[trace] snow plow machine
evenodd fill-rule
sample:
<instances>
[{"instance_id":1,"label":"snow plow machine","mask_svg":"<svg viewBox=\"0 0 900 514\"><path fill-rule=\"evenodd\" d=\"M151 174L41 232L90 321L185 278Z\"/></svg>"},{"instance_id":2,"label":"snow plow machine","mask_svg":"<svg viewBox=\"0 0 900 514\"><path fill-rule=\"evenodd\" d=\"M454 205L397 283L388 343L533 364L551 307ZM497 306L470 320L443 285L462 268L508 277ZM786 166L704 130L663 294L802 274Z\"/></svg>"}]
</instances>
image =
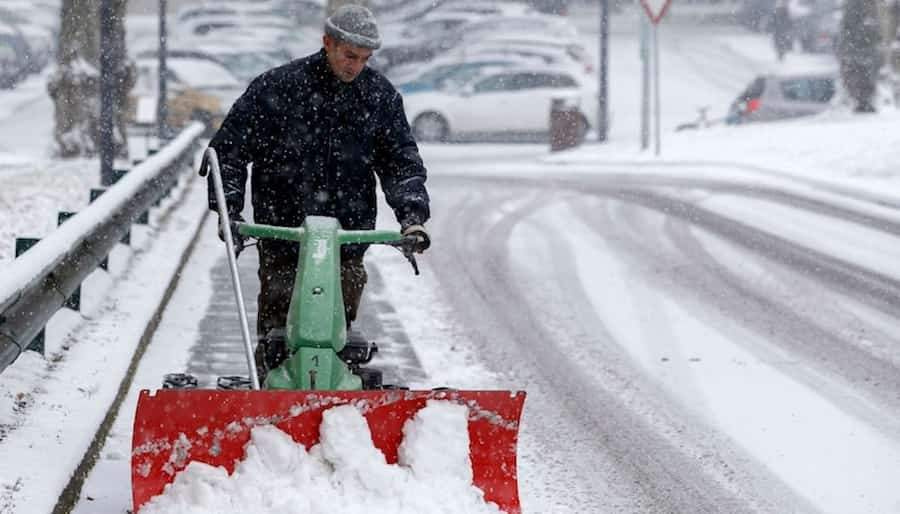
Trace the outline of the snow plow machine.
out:
<instances>
[{"instance_id":1,"label":"snow plow machine","mask_svg":"<svg viewBox=\"0 0 900 514\"><path fill-rule=\"evenodd\" d=\"M379 370L365 367L377 349L374 344L348 339L341 290L339 253L341 244L360 243L392 245L403 252L418 275L412 243L397 232L381 230L345 231L334 218L309 216L301 227L281 227L229 221L216 151L207 148L200 174L211 173L219 208L245 348L249 377L220 377L217 389L199 389L190 375L169 374L161 389L140 391L133 428L131 467L133 512L137 512L154 497L161 494L192 461L224 468L230 475L243 458L254 427L274 426L308 449L320 442L320 428L325 410L349 404L357 408L369 426L374 446L382 452L388 465L397 462L405 424L434 399L466 406L472 484L483 492L485 502L494 502L503 513L521 513L518 493L516 453L519 423L525 400L525 391L433 389L420 391L382 384ZM260 383L238 276L232 229L248 237L296 241L299 245L299 264L283 336L284 354L280 364L268 371Z\"/></svg>"}]
</instances>

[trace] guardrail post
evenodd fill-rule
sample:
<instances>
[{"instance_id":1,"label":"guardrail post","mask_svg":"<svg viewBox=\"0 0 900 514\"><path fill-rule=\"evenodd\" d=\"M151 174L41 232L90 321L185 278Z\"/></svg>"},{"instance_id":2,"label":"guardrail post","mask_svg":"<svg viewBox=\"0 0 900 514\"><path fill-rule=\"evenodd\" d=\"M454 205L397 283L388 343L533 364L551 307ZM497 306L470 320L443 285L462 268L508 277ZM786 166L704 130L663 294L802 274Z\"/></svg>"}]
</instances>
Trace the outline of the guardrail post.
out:
<instances>
[{"instance_id":1,"label":"guardrail post","mask_svg":"<svg viewBox=\"0 0 900 514\"><path fill-rule=\"evenodd\" d=\"M15 243L15 257L17 258L41 240L38 238L16 238Z\"/></svg>"},{"instance_id":2,"label":"guardrail post","mask_svg":"<svg viewBox=\"0 0 900 514\"><path fill-rule=\"evenodd\" d=\"M34 238L16 238L15 245L15 257L17 258L41 240L40 239ZM45 330L43 327L39 333L35 336L26 348L26 350L32 350L38 352L43 356L45 352Z\"/></svg>"},{"instance_id":3,"label":"guardrail post","mask_svg":"<svg viewBox=\"0 0 900 514\"><path fill-rule=\"evenodd\" d=\"M17 255L23 258L12 259L2 278L13 277L0 285L0 374L11 365L25 349L46 352L45 344L47 324L84 280L97 269L119 242L113 235L121 236L131 228L130 223L152 208L153 201L178 180L185 170L176 164L200 137L202 126L193 124L173 141L178 147L177 156L161 151L154 159L160 162L158 169L135 169L146 181L140 184L127 180L118 185L128 197L106 197L96 205L89 206L87 210L101 216L104 205L109 209L104 218L83 226L76 220L47 235L44 247L23 255L34 241L16 241ZM70 214L61 212L56 221L65 223ZM91 195L95 201L104 192L100 188Z\"/></svg>"},{"instance_id":4,"label":"guardrail post","mask_svg":"<svg viewBox=\"0 0 900 514\"><path fill-rule=\"evenodd\" d=\"M117 168L113 170L113 177L114 183L117 182L123 178L129 171L129 169L125 168Z\"/></svg>"},{"instance_id":5,"label":"guardrail post","mask_svg":"<svg viewBox=\"0 0 900 514\"><path fill-rule=\"evenodd\" d=\"M80 311L80 300L81 286L79 285L67 299L64 306L73 310ZM58 212L58 226L63 224L67 220L78 213L66 211Z\"/></svg>"}]
</instances>

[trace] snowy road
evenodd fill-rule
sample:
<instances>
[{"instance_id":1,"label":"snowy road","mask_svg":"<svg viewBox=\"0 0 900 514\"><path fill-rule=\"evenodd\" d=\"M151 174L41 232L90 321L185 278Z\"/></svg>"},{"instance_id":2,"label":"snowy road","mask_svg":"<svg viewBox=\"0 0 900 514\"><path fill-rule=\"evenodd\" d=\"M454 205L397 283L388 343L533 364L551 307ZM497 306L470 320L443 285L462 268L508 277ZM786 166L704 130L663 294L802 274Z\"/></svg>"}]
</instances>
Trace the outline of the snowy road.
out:
<instances>
[{"instance_id":1,"label":"snowy road","mask_svg":"<svg viewBox=\"0 0 900 514\"><path fill-rule=\"evenodd\" d=\"M519 450L520 486L525 512L893 512L900 506L890 477L900 476L900 382L897 378L900 342L891 329L899 319L900 271L886 255L899 248L900 218L862 201L746 185L743 181L689 179L632 174L589 177L558 177L552 181L439 176L432 178L434 248L422 260L423 276L413 278L405 262L386 248L371 252L372 280L363 327L390 351L386 361L413 385L526 389L528 394ZM237 372L244 365L239 351L211 353L199 343L185 344L216 319L218 335L226 334L230 291L213 230L208 226L137 375L135 388L156 387L163 372L196 367L203 354ZM128 507L127 459L132 407L126 404L102 459L85 486L77 513L119 513ZM245 279L252 278L255 260L242 257ZM197 297L206 289L213 294L208 302Z\"/></svg>"},{"instance_id":2,"label":"snowy road","mask_svg":"<svg viewBox=\"0 0 900 514\"><path fill-rule=\"evenodd\" d=\"M894 208L787 181L762 168L785 170L839 187L860 187L897 198L895 118L880 117L869 122L823 118L821 133L798 122L675 135L669 131L708 104L715 118L754 74L773 65L768 39L723 27L662 26L664 155L669 165L620 150L637 147L639 67L634 15L614 16L611 54L611 145L589 147L565 163L547 157L546 146L454 145L423 147L433 199L433 247L420 261L423 275L417 278L392 249L374 248L369 255L370 278L360 324L381 346L380 363L388 367L390 381L404 380L414 387L504 388L528 390L519 450L520 489L525 513L676 512L900 512L900 373L900 300L900 213ZM0 512L49 512L29 506L52 504L67 479L73 456L60 456L60 448L78 453L89 444L96 427L94 410L106 409L106 389L119 384L131 343L117 340L131 325L116 318L156 286L152 273L175 267L141 246L135 257L160 258L138 269L136 284L117 283L110 321L104 308L82 318L90 330L37 381L33 419L5 441L20 441L0 478ZM122 514L130 509L129 459L132 415L139 388L157 388L163 373L188 369L210 383L216 374L240 373L244 368L226 268L211 218L206 220L177 288L135 375L132 387L74 510L77 514ZM52 208L36 205L40 173L7 173L16 195L0 199L32 213ZM50 120L50 105L31 103L40 84L21 89L15 102L0 105L0 117ZM188 207L174 219L190 239L206 192L192 191ZM241 257L244 284L253 308L255 257L252 250ZM9 131L11 146L33 150L45 142L27 130ZM786 67L816 65L816 59L790 55ZM758 167L736 170L723 163L733 158ZM728 153L733 139L744 143L739 157ZM384 205L379 226L395 227ZM27 462L17 455L54 455ZM596 13L577 18L588 28ZM586 44L597 38L584 29Z\"/></svg>"},{"instance_id":3,"label":"snowy road","mask_svg":"<svg viewBox=\"0 0 900 514\"><path fill-rule=\"evenodd\" d=\"M510 383L525 384L530 393L523 438L523 495L540 505L533 512L682 511L892 511L898 507L896 494L883 477L898 473L898 340L888 329L897 319L898 273L878 267L862 267L860 233L874 253L869 262L884 262L881 252L896 244L897 225L777 193L689 181L686 187L653 188L639 176L634 190L621 179L579 180L570 188L506 181L473 195L471 182L455 182L438 229L451 231L452 251L434 255L439 287L490 369L508 369ZM835 484L848 483L850 469L857 478L853 486L835 489ZM799 235L785 240L785 224Z\"/></svg>"}]
</instances>

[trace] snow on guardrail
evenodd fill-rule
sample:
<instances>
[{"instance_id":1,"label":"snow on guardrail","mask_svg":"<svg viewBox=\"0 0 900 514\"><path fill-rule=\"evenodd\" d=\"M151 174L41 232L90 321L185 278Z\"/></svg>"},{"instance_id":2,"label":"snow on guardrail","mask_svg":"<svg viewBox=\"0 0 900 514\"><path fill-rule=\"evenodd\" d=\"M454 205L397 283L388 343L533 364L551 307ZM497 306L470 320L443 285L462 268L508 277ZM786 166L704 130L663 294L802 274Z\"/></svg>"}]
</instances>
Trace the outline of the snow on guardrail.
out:
<instances>
[{"instance_id":1,"label":"snow on guardrail","mask_svg":"<svg viewBox=\"0 0 900 514\"><path fill-rule=\"evenodd\" d=\"M71 218L46 237L42 239L19 258L13 260L0 276L0 313L11 305L20 297L22 291L39 281L61 263L72 248L83 242L87 234L133 198L136 194L185 152L204 131L203 124L193 123L160 151L132 169L102 195L75 216Z\"/></svg>"}]
</instances>

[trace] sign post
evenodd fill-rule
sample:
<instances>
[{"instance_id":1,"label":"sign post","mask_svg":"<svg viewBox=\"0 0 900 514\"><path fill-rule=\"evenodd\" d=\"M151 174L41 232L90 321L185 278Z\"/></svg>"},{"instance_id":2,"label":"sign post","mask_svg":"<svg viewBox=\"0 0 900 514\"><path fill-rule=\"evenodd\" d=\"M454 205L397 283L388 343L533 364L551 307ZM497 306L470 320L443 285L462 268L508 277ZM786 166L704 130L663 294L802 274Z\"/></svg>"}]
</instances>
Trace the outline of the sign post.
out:
<instances>
[{"instance_id":1,"label":"sign post","mask_svg":"<svg viewBox=\"0 0 900 514\"><path fill-rule=\"evenodd\" d=\"M653 79L654 99L655 121L655 154L660 156L661 148L660 121L660 107L659 48L658 25L668 8L671 0L641 0L641 3L653 26L652 38L653 42Z\"/></svg>"},{"instance_id":2,"label":"sign post","mask_svg":"<svg viewBox=\"0 0 900 514\"><path fill-rule=\"evenodd\" d=\"M648 19L644 18L640 18L640 55L642 75L641 88L641 128L640 132L641 146L642 151L647 150L650 144L650 67L649 30L650 24Z\"/></svg>"},{"instance_id":3,"label":"sign post","mask_svg":"<svg viewBox=\"0 0 900 514\"><path fill-rule=\"evenodd\" d=\"M597 138L599 142L605 142L608 137L608 88L609 18L609 0L600 0L599 60L598 77L598 109Z\"/></svg>"}]
</instances>

